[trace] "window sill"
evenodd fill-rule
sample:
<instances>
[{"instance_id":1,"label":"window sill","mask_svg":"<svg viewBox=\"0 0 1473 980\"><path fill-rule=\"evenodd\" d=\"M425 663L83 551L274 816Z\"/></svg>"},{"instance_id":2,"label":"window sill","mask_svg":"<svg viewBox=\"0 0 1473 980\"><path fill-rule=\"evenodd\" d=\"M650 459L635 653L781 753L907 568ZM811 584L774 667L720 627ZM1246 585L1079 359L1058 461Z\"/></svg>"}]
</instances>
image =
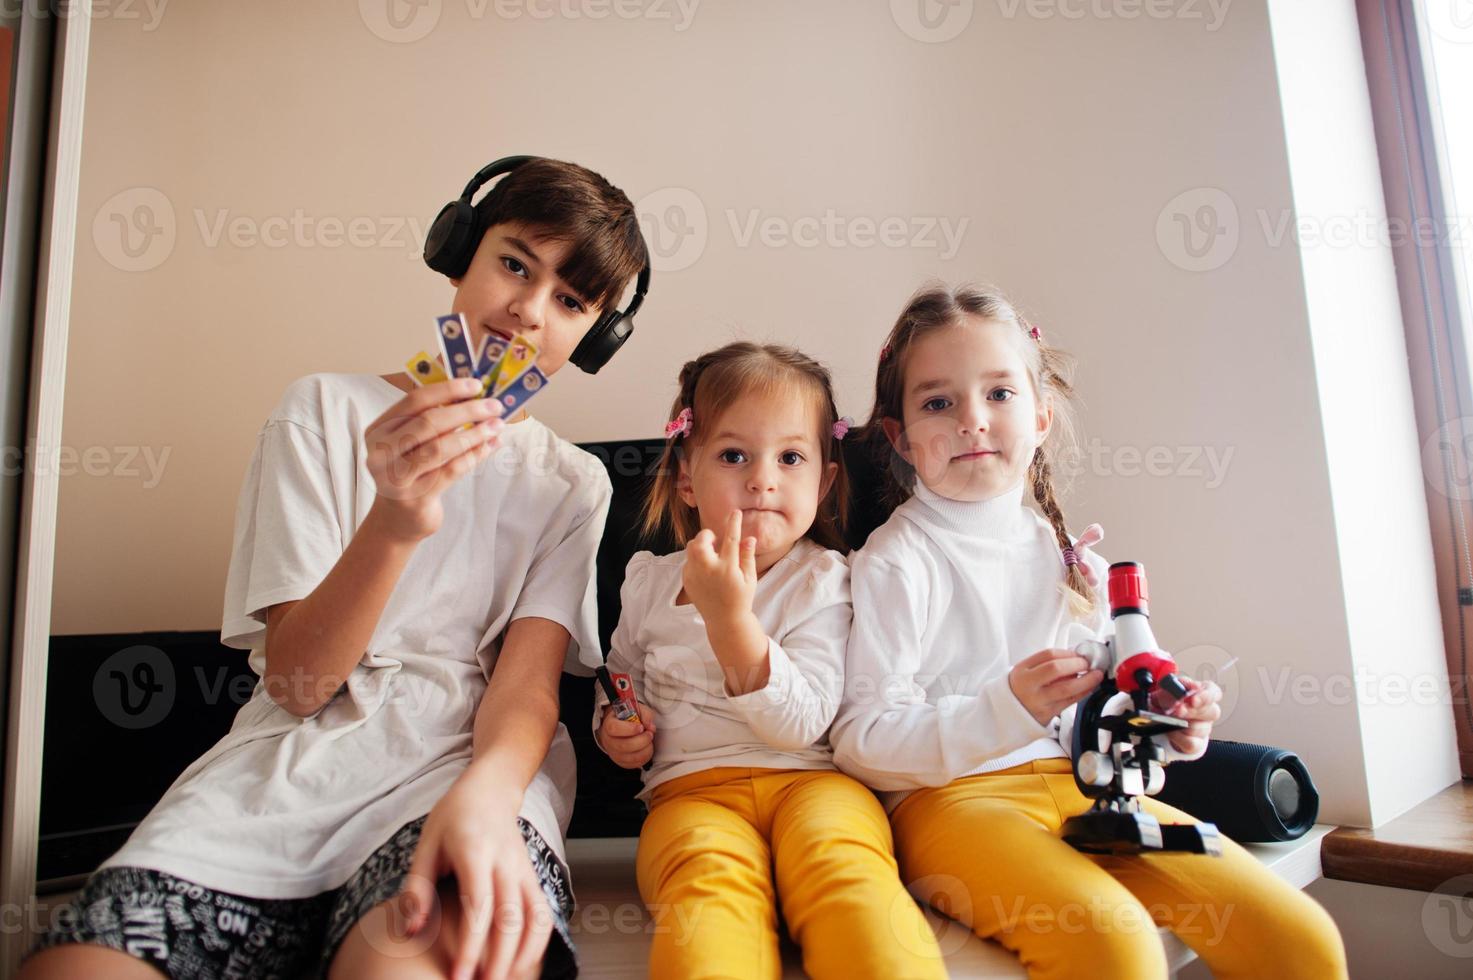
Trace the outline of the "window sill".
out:
<instances>
[{"instance_id":1,"label":"window sill","mask_svg":"<svg viewBox=\"0 0 1473 980\"><path fill-rule=\"evenodd\" d=\"M1429 892L1443 890L1450 880L1462 875L1473 876L1473 781L1464 780L1451 786L1376 830L1341 828L1328 835L1321 846L1323 871L1326 878ZM1473 894L1473 877L1469 878L1459 893Z\"/></svg>"}]
</instances>

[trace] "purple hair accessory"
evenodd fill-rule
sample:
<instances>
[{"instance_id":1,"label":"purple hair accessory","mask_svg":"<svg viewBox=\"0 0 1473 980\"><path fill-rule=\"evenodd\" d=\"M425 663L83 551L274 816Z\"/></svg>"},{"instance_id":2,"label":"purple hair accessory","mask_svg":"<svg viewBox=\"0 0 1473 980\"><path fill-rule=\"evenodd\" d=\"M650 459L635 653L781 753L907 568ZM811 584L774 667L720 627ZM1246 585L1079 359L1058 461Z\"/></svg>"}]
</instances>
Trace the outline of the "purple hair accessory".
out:
<instances>
[{"instance_id":1,"label":"purple hair accessory","mask_svg":"<svg viewBox=\"0 0 1473 980\"><path fill-rule=\"evenodd\" d=\"M1065 567L1077 566L1088 584L1092 587L1098 587L1098 576L1085 559L1089 552L1090 547L1102 541L1104 536L1102 528L1099 524L1090 524L1076 540L1073 546L1062 549L1062 555Z\"/></svg>"},{"instance_id":2,"label":"purple hair accessory","mask_svg":"<svg viewBox=\"0 0 1473 980\"><path fill-rule=\"evenodd\" d=\"M835 439L839 440L843 440L850 430L853 425L853 419L847 416L842 416L834 423L832 431Z\"/></svg>"}]
</instances>

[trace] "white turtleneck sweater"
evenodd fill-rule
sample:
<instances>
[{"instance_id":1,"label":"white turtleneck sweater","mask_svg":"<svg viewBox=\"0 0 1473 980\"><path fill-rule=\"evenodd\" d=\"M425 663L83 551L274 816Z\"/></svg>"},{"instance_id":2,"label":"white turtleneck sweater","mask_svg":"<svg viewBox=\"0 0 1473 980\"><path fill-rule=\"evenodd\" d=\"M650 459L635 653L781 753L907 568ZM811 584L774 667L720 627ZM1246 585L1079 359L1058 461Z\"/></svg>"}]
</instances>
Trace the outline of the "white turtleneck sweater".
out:
<instances>
[{"instance_id":1,"label":"white turtleneck sweater","mask_svg":"<svg viewBox=\"0 0 1473 980\"><path fill-rule=\"evenodd\" d=\"M830 735L837 766L879 791L889 810L914 788L944 785L961 776L997 771L1037 759L1069 757L1073 709L1041 726L1011 691L1007 677L1012 666L1044 648L1068 648L1108 632L1108 602L1100 594L1096 612L1085 623L1072 618L1063 588L1064 565L1055 535L1046 520L1023 504L1023 486L982 502L959 502L936 495L917 480L916 491L850 560L853 620L846 660L844 700ZM1109 564L1090 552L1085 557L1104 584Z\"/></svg>"}]
</instances>

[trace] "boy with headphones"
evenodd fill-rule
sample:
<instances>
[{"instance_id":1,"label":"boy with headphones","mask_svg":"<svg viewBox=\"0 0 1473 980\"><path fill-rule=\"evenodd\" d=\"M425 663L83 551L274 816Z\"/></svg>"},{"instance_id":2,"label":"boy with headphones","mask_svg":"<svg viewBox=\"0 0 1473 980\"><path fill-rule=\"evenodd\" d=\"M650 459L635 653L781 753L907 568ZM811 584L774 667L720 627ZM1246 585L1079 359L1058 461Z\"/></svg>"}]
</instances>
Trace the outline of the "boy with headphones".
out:
<instances>
[{"instance_id":1,"label":"boy with headphones","mask_svg":"<svg viewBox=\"0 0 1473 980\"><path fill-rule=\"evenodd\" d=\"M23 980L86 975L130 977L379 976L576 976L568 924L572 901L563 847L576 778L572 746L558 719L558 680L564 668L587 675L600 661L593 569L612 489L602 465L523 412L508 420L470 378L417 387L405 375L318 374L293 382L262 429L240 494L221 642L247 650L260 681L226 736L183 773L125 843L58 913L21 971ZM600 176L575 164L515 156L489 165L438 216L426 240L425 261L456 287L451 312L464 313L474 349L487 334L528 337L539 348L538 367L549 377L570 361L592 374L626 341L649 281L648 255L630 199ZM621 312L619 296L637 278L636 298ZM502 179L474 206L475 190L500 175Z\"/></svg>"}]
</instances>

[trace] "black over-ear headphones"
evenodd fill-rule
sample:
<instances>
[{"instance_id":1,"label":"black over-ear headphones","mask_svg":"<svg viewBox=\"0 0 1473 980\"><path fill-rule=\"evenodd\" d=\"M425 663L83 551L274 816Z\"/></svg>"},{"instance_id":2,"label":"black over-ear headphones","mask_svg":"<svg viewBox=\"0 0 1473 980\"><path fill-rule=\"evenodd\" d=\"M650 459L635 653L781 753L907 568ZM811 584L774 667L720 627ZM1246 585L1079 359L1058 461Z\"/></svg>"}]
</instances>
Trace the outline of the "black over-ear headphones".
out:
<instances>
[{"instance_id":1,"label":"black over-ear headphones","mask_svg":"<svg viewBox=\"0 0 1473 980\"><path fill-rule=\"evenodd\" d=\"M467 185L461 196L443 207L428 230L424 250L425 263L433 270L453 279L464 275L480 242L482 233L476 211L471 201L476 190L495 178L511 171L535 157L527 155L503 157L481 169ZM580 341L570 356L570 361L586 373L594 374L607 363L633 332L633 317L642 305L649 286L651 270L647 261L637 278L634 294L625 310L612 309L602 314Z\"/></svg>"}]
</instances>

